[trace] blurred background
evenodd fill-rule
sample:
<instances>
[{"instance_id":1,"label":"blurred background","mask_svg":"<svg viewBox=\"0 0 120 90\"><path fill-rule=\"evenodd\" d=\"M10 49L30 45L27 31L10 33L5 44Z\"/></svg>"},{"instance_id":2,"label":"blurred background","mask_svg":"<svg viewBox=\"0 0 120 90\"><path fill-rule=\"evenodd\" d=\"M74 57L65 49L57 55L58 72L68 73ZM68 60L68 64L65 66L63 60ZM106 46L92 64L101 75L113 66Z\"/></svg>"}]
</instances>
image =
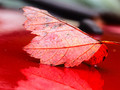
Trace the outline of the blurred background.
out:
<instances>
[{"instance_id":1,"label":"blurred background","mask_svg":"<svg viewBox=\"0 0 120 90\"><path fill-rule=\"evenodd\" d=\"M13 31L24 28L21 26L24 21L24 17L21 14L21 8L24 6L34 6L39 8L44 9L48 11L53 15L59 18L64 20L69 23L78 27L84 31L88 33L93 34L99 35L104 33L104 28L110 28L105 25L109 25L111 29L112 28L116 30L108 30L111 32L119 33L120 35L120 29L118 32L118 28L117 28L120 24L120 0L0 0L0 25L1 29L3 28L4 30L0 30L0 33L6 33L10 32L9 29L11 28L15 29ZM117 27L113 27L116 26L118 26ZM11 22L12 20L12 24Z\"/></svg>"}]
</instances>

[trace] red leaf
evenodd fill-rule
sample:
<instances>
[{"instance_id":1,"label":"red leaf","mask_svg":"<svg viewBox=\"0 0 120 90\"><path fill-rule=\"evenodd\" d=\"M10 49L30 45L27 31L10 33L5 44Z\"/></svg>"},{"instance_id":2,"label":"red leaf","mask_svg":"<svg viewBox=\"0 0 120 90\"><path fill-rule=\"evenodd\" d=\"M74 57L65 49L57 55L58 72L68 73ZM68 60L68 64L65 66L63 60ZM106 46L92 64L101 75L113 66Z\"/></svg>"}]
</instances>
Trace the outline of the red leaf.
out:
<instances>
[{"instance_id":1,"label":"red leaf","mask_svg":"<svg viewBox=\"0 0 120 90\"><path fill-rule=\"evenodd\" d=\"M66 68L67 67L70 67L77 66L82 62L84 61L91 64L96 64L102 61L107 55L106 46L99 41L96 40L89 36L88 35L77 28L73 26L68 24L65 22L58 19L57 19L48 13L47 11L38 9L33 7L27 7L27 6L23 8L24 12L24 14L27 18L27 20L25 22L24 26L27 30L32 31L32 34L36 34L37 35L28 45L24 47L24 50L32 56L32 57L40 59L40 63L45 64L53 65L57 65L64 64Z\"/></svg>"},{"instance_id":2,"label":"red leaf","mask_svg":"<svg viewBox=\"0 0 120 90\"><path fill-rule=\"evenodd\" d=\"M68 68L58 67L54 67L46 65L39 64L41 65L37 68L38 67L31 67L27 69L22 70L23 74L27 77L27 80L22 80L18 82L18 87L15 89L20 90L102 90L103 84L104 86L104 81L102 80L100 75L98 71L94 68L91 68L87 66L82 64L82 65L79 66L81 67L73 68Z\"/></svg>"}]
</instances>

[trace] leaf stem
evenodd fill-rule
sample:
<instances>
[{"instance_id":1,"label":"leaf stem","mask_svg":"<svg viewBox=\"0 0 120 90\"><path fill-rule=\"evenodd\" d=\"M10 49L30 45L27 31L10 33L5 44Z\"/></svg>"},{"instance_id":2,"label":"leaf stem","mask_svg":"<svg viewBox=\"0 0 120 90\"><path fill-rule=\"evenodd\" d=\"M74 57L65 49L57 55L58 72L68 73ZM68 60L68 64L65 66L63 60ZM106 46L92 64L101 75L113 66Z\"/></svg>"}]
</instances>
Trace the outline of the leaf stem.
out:
<instances>
[{"instance_id":1,"label":"leaf stem","mask_svg":"<svg viewBox=\"0 0 120 90\"><path fill-rule=\"evenodd\" d=\"M120 45L120 42L112 41L100 41L101 43L108 44Z\"/></svg>"}]
</instances>

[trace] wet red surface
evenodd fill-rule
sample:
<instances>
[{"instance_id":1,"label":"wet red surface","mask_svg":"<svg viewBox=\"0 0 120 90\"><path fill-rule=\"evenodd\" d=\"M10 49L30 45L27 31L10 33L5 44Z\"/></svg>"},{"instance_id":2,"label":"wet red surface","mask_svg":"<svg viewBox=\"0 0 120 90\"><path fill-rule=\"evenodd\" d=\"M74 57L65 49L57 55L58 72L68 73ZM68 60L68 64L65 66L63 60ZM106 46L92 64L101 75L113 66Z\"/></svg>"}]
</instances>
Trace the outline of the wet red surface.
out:
<instances>
[{"instance_id":1,"label":"wet red surface","mask_svg":"<svg viewBox=\"0 0 120 90\"><path fill-rule=\"evenodd\" d=\"M95 90L101 90L104 84L104 80L102 79L100 74L97 69L93 68L95 67L90 67L84 64L82 64L78 67L73 68L55 67L54 67L47 65L43 65L39 64L38 60L35 59L30 57L27 53L22 50L23 46L24 46L34 37L28 32L23 32L25 31L21 32L18 32L7 35L1 36L0 39L0 62L0 89L5 90L13 89L17 90L32 90L36 89L41 90L53 90L53 88L57 89L58 90L74 90L72 89L82 90L87 89L85 88L91 89L91 88Z\"/></svg>"},{"instance_id":2,"label":"wet red surface","mask_svg":"<svg viewBox=\"0 0 120 90\"><path fill-rule=\"evenodd\" d=\"M100 64L99 67L98 71L100 72L102 77L104 80L104 85L103 90L119 90L120 88L120 83L119 85L120 79L120 46L114 45L110 45L106 44L109 50L108 56L103 63ZM110 31L109 32L109 28L106 28L109 26L105 27L104 31L104 35L100 38L103 40L117 41L120 42L120 34L115 32L117 30L113 29L114 33ZM115 27L117 28L116 29L120 31L120 28Z\"/></svg>"},{"instance_id":3,"label":"wet red surface","mask_svg":"<svg viewBox=\"0 0 120 90\"><path fill-rule=\"evenodd\" d=\"M86 65L83 64L78 67L74 68L73 68L53 67L45 65L41 65L36 61L39 61L33 58L32 58L22 50L23 46L24 46L29 43L29 42L33 37L29 32L21 31L10 34L1 36L0 37L0 87L2 90L17 89L22 90L22 89L39 88L51 88L55 87L61 89L66 89L64 88L71 89L78 89L78 87L84 90L86 88L91 88L95 90L99 90L99 89L103 88L103 90L116 90L120 89L119 85L120 75L120 50L120 46L112 45L107 45L107 46L109 50L109 54L107 58L106 58L104 62L100 63L96 69L94 67L90 67ZM103 36L101 36L101 39L104 40L120 41L120 36L116 34L111 33L107 31L108 32L105 31ZM72 81L76 83L73 84ZM81 85L84 84L84 86ZM45 87L48 86L50 87ZM37 82L36 80L37 78ZM42 87L41 85L42 83ZM53 87L52 85L53 83Z\"/></svg>"},{"instance_id":4,"label":"wet red surface","mask_svg":"<svg viewBox=\"0 0 120 90\"><path fill-rule=\"evenodd\" d=\"M81 90L89 89L98 90L119 90L120 88L119 82L120 80L120 46L114 45L110 45L106 44L109 50L109 54L105 61L99 64L96 68L88 66L84 64L82 64L78 67L70 68L58 67L54 67L46 65L43 65L39 64L39 60L30 57L27 53L23 51L23 46L27 45L29 42L34 36L29 33L30 32L26 32L23 30L19 30L14 32L4 35L6 34L0 36L0 90L47 90L51 90L55 89L56 90L76 90L74 89ZM120 42L120 34L109 31L108 25L107 27L104 27L104 33L102 36L98 36L99 39L103 40L118 41ZM117 28L117 30L120 30L120 28Z\"/></svg>"}]
</instances>

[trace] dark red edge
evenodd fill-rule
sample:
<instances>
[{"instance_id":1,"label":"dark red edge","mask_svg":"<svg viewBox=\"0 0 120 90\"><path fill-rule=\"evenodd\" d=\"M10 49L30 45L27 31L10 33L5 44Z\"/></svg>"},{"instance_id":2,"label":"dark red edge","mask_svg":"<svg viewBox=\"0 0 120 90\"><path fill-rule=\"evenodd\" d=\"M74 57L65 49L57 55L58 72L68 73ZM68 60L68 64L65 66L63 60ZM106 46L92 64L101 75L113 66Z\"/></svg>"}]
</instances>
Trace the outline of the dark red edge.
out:
<instances>
[{"instance_id":1,"label":"dark red edge","mask_svg":"<svg viewBox=\"0 0 120 90\"><path fill-rule=\"evenodd\" d=\"M89 60L90 61L84 61L84 63L86 63L90 65L94 65L99 63L105 60L105 59L108 55L108 49L106 45L102 44L101 44L100 48L98 50Z\"/></svg>"}]
</instances>

